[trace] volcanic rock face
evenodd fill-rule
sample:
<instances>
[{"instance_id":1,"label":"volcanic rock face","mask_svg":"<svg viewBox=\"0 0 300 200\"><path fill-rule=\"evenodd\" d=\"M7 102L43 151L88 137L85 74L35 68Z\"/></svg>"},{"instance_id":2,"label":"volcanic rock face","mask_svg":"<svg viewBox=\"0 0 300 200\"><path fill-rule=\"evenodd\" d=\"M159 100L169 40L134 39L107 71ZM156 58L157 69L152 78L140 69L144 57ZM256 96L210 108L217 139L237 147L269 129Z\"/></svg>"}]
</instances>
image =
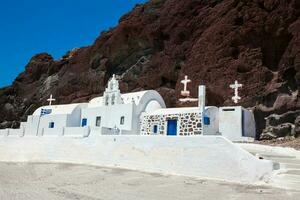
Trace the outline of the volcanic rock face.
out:
<instances>
[{"instance_id":1,"label":"volcanic rock face","mask_svg":"<svg viewBox=\"0 0 300 200\"><path fill-rule=\"evenodd\" d=\"M264 118L272 114L282 114L300 109L299 91L300 85L300 1L296 0L187 0L182 1L174 0L152 0L144 5L138 5L129 13L122 17L117 27L102 33L91 46L72 50L59 60L55 60L49 55L45 53L34 56L27 65L25 72L18 76L12 86L0 90L0 105L1 127L13 127L21 120L26 120L26 116L39 106L46 103L46 98L52 93L59 103L83 102L102 93L109 78L114 74L119 75L122 92L136 91L144 89L154 89L161 93L169 106L181 105L177 100L180 94L181 86L180 81L186 74L194 81L190 88L193 96L197 95L197 84L203 84L207 85L208 105L232 105L231 97L234 93L228 86L236 80L243 83L241 105L253 108L257 122L258 134L266 127Z\"/></svg>"}]
</instances>

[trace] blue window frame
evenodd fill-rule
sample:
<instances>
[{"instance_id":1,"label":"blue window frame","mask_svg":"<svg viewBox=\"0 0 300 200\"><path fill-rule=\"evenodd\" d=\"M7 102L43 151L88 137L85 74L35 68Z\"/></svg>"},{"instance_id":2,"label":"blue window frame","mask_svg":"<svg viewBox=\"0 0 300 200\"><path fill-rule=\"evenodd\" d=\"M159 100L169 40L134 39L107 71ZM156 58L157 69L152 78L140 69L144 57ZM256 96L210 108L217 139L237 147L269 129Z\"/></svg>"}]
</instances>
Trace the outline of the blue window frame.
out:
<instances>
[{"instance_id":1,"label":"blue window frame","mask_svg":"<svg viewBox=\"0 0 300 200\"><path fill-rule=\"evenodd\" d=\"M49 124L49 128L54 128L55 124L54 122L50 122Z\"/></svg>"},{"instance_id":2,"label":"blue window frame","mask_svg":"<svg viewBox=\"0 0 300 200\"><path fill-rule=\"evenodd\" d=\"M210 118L208 117L204 117L204 125L210 125Z\"/></svg>"},{"instance_id":3,"label":"blue window frame","mask_svg":"<svg viewBox=\"0 0 300 200\"><path fill-rule=\"evenodd\" d=\"M158 125L154 125L153 128L153 133L156 134L157 134L158 130Z\"/></svg>"},{"instance_id":4,"label":"blue window frame","mask_svg":"<svg viewBox=\"0 0 300 200\"><path fill-rule=\"evenodd\" d=\"M82 120L81 126L83 127L87 126L87 120L88 119L84 118Z\"/></svg>"}]
</instances>

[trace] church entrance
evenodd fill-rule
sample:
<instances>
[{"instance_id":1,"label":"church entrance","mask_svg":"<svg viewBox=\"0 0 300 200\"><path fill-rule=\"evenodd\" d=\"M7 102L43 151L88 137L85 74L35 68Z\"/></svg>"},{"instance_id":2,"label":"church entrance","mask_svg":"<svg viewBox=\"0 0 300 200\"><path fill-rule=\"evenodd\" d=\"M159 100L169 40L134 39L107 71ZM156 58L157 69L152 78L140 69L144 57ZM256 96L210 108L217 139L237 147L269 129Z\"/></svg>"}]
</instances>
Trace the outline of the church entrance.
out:
<instances>
[{"instance_id":1,"label":"church entrance","mask_svg":"<svg viewBox=\"0 0 300 200\"><path fill-rule=\"evenodd\" d=\"M167 120L167 135L170 136L176 136L177 134L177 119L169 119L171 120Z\"/></svg>"}]
</instances>

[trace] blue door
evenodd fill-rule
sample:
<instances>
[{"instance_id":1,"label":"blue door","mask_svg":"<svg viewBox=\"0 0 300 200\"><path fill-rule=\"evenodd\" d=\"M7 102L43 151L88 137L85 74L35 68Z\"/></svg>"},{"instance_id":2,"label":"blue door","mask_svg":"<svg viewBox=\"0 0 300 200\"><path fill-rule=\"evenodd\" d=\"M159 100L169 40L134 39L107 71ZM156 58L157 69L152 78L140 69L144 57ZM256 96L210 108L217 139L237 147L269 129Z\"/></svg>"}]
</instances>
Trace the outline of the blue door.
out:
<instances>
[{"instance_id":1,"label":"blue door","mask_svg":"<svg viewBox=\"0 0 300 200\"><path fill-rule=\"evenodd\" d=\"M88 119L84 118L82 120L81 126L84 127L87 125L87 120Z\"/></svg>"},{"instance_id":2,"label":"blue door","mask_svg":"<svg viewBox=\"0 0 300 200\"><path fill-rule=\"evenodd\" d=\"M177 134L177 120L168 120L167 123L167 135L170 136L176 136Z\"/></svg>"}]
</instances>

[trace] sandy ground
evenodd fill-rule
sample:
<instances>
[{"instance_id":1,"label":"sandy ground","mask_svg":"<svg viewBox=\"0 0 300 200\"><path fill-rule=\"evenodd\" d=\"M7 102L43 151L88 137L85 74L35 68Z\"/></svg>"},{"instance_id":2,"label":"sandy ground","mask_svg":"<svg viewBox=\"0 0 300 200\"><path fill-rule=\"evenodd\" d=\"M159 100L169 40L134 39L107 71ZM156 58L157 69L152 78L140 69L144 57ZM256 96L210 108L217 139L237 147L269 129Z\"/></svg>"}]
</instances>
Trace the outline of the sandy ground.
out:
<instances>
[{"instance_id":1,"label":"sandy ground","mask_svg":"<svg viewBox=\"0 0 300 200\"><path fill-rule=\"evenodd\" d=\"M46 164L12 163L0 163L0 200L54 200L58 199L71 200L145 200L178 200L192 199L199 200L230 200L228 199L258 200L263 199L282 200L299 199L300 191L286 190L261 186L240 185L236 184L207 180L203 180L186 177L176 176L166 176L158 174L152 174L121 169L114 169L89 166L65 164Z\"/></svg>"},{"instance_id":2,"label":"sandy ground","mask_svg":"<svg viewBox=\"0 0 300 200\"><path fill-rule=\"evenodd\" d=\"M287 137L285 138L284 138L269 140L255 141L255 143L260 144L274 146L286 147L290 147L295 149L300 150L300 138Z\"/></svg>"}]
</instances>

